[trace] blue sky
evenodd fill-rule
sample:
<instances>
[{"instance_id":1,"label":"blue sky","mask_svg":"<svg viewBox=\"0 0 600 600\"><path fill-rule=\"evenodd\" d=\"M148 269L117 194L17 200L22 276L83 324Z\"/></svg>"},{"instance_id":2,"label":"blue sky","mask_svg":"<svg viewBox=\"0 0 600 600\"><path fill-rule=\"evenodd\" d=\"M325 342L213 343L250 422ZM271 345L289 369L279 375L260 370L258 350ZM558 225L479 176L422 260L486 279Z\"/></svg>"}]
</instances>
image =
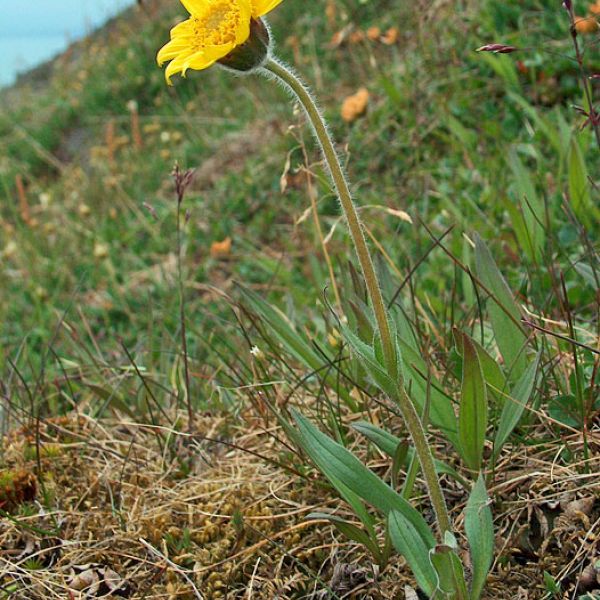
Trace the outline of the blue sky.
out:
<instances>
[{"instance_id":1,"label":"blue sky","mask_svg":"<svg viewBox=\"0 0 600 600\"><path fill-rule=\"evenodd\" d=\"M133 4L136 0L32 0L0 0L0 62L0 85L10 85L14 80L17 72L21 72L42 63L65 49L69 43L81 37L94 28L100 25L109 17L128 5Z\"/></svg>"},{"instance_id":2,"label":"blue sky","mask_svg":"<svg viewBox=\"0 0 600 600\"><path fill-rule=\"evenodd\" d=\"M45 36L65 35L70 36L79 36L83 34L91 27L100 23L112 12L130 3L130 0L37 0L33 2L21 0L0 0L1 9L0 26L0 37Z\"/></svg>"}]
</instances>

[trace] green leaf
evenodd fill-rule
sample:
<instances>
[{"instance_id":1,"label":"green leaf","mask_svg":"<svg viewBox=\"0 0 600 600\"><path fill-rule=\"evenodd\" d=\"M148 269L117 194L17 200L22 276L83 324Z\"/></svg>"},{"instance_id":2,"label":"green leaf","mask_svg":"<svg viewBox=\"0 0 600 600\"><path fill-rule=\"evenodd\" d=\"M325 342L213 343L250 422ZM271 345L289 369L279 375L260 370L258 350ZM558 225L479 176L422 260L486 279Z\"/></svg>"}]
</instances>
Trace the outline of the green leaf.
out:
<instances>
[{"instance_id":1,"label":"green leaf","mask_svg":"<svg viewBox=\"0 0 600 600\"><path fill-rule=\"evenodd\" d=\"M418 585L427 596L431 598L436 588L437 575L429 559L429 553L433 546L421 537L410 521L401 513L393 509L389 514L388 521L388 529L391 540L396 549L406 560L414 575Z\"/></svg>"},{"instance_id":2,"label":"green leaf","mask_svg":"<svg viewBox=\"0 0 600 600\"><path fill-rule=\"evenodd\" d=\"M504 403L504 397L502 393L506 386L506 379L501 369L496 360L476 341L471 338L469 338L476 349L485 381L488 387L488 392L492 394L501 407ZM455 329L454 334L458 353L463 357L463 336L466 335Z\"/></svg>"},{"instance_id":3,"label":"green leaf","mask_svg":"<svg viewBox=\"0 0 600 600\"><path fill-rule=\"evenodd\" d=\"M375 523L375 520L365 506L361 498L335 477L331 476L330 479L331 483L342 497L349 505L352 509L354 513L360 520L367 530L371 537L375 538L376 536L374 527Z\"/></svg>"},{"instance_id":4,"label":"green leaf","mask_svg":"<svg viewBox=\"0 0 600 600\"><path fill-rule=\"evenodd\" d=\"M402 439L367 421L359 421L352 424L352 428L364 436L372 442L384 453L389 457L394 458L398 445L402 443Z\"/></svg>"},{"instance_id":5,"label":"green leaf","mask_svg":"<svg viewBox=\"0 0 600 600\"><path fill-rule=\"evenodd\" d=\"M427 365L421 356L407 343L401 338L399 342L403 361L406 389L411 391L411 397L422 413L427 401L427 397L429 393L429 419L432 425L441 430L449 441L456 447L458 443L456 415L450 398L442 393L437 380L432 376L429 385L427 379Z\"/></svg>"},{"instance_id":6,"label":"green leaf","mask_svg":"<svg viewBox=\"0 0 600 600\"><path fill-rule=\"evenodd\" d=\"M505 398L504 406L499 420L498 429L495 435L493 456L496 458L511 434L518 425L525 409L530 399L536 384L539 365L541 357L539 354L535 361L530 364L517 383L511 396Z\"/></svg>"},{"instance_id":7,"label":"green leaf","mask_svg":"<svg viewBox=\"0 0 600 600\"><path fill-rule=\"evenodd\" d=\"M548 411L551 418L555 421L571 428L578 429L582 427L583 423L581 408L578 403L576 396L571 393L566 395L559 395L550 399L548 406Z\"/></svg>"},{"instance_id":8,"label":"green leaf","mask_svg":"<svg viewBox=\"0 0 600 600\"><path fill-rule=\"evenodd\" d=\"M570 199L573 210L576 215L585 225L589 226L597 219L598 211L592 202L587 170L583 154L577 140L574 136L571 142L568 163L568 178Z\"/></svg>"},{"instance_id":9,"label":"green leaf","mask_svg":"<svg viewBox=\"0 0 600 600\"><path fill-rule=\"evenodd\" d=\"M469 468L475 471L479 470L482 462L488 418L488 411L487 390L477 352L475 347L468 336L463 334L463 368L461 398L459 414L459 430L460 448L463 459Z\"/></svg>"},{"instance_id":10,"label":"green leaf","mask_svg":"<svg viewBox=\"0 0 600 600\"><path fill-rule=\"evenodd\" d=\"M520 323L521 315L507 284L495 263L489 250L479 236L476 233L475 238L476 248L475 252L477 273L479 278L492 295L488 303L488 308L496 341L508 369L508 381L515 381L521 377L527 368L527 359L525 351L527 337Z\"/></svg>"},{"instance_id":11,"label":"green leaf","mask_svg":"<svg viewBox=\"0 0 600 600\"><path fill-rule=\"evenodd\" d=\"M483 476L480 475L469 497L465 511L465 528L470 550L472 569L471 600L479 600L485 585L488 573L493 561L494 547L494 541L493 520Z\"/></svg>"},{"instance_id":12,"label":"green leaf","mask_svg":"<svg viewBox=\"0 0 600 600\"><path fill-rule=\"evenodd\" d=\"M548 592L555 596L559 594L561 589L559 584L554 578L551 574L544 570L543 577L545 586Z\"/></svg>"},{"instance_id":13,"label":"green leaf","mask_svg":"<svg viewBox=\"0 0 600 600\"><path fill-rule=\"evenodd\" d=\"M397 396L397 389L398 383L389 376L386 370L376 357L373 347L363 341L347 327L342 326L341 329L342 334L353 351L357 354L361 361L361 365L365 370L380 390L387 394L390 398L395 399Z\"/></svg>"},{"instance_id":14,"label":"green leaf","mask_svg":"<svg viewBox=\"0 0 600 600\"><path fill-rule=\"evenodd\" d=\"M296 411L292 413L298 427L302 448L319 469L330 481L335 488L338 482L387 516L391 510L399 511L413 526L418 531L420 536L433 547L434 541L433 533L419 512L415 509L394 490L364 465L349 451L316 428L311 422Z\"/></svg>"},{"instance_id":15,"label":"green leaf","mask_svg":"<svg viewBox=\"0 0 600 600\"><path fill-rule=\"evenodd\" d=\"M374 348L362 340L347 327L341 326L341 332L349 346L361 360L361 365L378 388L394 400L399 396L398 381L390 377L381 362L376 355ZM427 393L427 383L424 379L416 370L414 365L418 365L425 373L427 369L425 362L410 345L398 338L398 353L401 357L401 368L404 375L406 389L411 389L411 397L421 411L425 405ZM443 431L451 443L456 444L456 420L451 401L436 389L434 380L429 390L431 400L430 405L430 419L433 425Z\"/></svg>"},{"instance_id":16,"label":"green leaf","mask_svg":"<svg viewBox=\"0 0 600 600\"><path fill-rule=\"evenodd\" d=\"M468 600L469 596L465 579L463 566L454 548L447 545L438 545L430 552L430 560L437 576L437 590L443 594L443 597L449 600Z\"/></svg>"}]
</instances>

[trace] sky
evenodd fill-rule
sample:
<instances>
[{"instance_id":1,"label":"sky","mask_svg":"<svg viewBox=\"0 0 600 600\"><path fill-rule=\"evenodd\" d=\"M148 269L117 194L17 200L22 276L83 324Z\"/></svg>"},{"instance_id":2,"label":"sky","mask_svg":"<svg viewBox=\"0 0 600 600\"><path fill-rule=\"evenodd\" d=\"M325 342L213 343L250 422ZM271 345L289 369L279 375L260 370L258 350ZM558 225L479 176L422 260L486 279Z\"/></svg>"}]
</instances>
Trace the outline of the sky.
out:
<instances>
[{"instance_id":1,"label":"sky","mask_svg":"<svg viewBox=\"0 0 600 600\"><path fill-rule=\"evenodd\" d=\"M79 38L129 4L133 4L135 0L37 0L33 2L22 0L0 0L0 55L3 59L0 63L0 86L11 83L17 71L23 71L48 59L65 48L72 41Z\"/></svg>"}]
</instances>

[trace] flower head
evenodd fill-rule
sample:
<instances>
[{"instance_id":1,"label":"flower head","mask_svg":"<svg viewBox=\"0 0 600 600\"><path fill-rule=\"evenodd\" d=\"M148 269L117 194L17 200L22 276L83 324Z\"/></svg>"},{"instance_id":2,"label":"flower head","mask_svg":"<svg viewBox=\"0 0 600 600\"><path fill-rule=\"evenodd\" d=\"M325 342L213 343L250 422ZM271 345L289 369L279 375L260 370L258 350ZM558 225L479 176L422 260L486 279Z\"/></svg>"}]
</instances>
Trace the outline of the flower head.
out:
<instances>
[{"instance_id":1,"label":"flower head","mask_svg":"<svg viewBox=\"0 0 600 600\"><path fill-rule=\"evenodd\" d=\"M268 45L268 33L260 18L278 5L283 0L180 0L190 14L190 18L171 29L171 40L159 52L157 58L159 66L170 60L165 75L170 84L172 75L180 72L184 77L188 69L202 70L221 60L228 66L237 70L250 70L257 67L267 55ZM236 59L236 51L245 58L241 61Z\"/></svg>"}]
</instances>

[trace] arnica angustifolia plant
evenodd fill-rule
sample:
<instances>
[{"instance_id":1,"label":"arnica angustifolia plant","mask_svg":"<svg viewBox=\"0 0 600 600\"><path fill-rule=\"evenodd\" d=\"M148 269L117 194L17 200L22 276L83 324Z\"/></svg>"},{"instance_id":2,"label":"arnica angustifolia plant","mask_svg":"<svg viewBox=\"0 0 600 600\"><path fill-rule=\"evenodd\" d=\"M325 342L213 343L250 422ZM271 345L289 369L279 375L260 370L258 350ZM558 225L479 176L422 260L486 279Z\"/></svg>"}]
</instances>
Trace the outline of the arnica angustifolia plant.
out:
<instances>
[{"instance_id":1,"label":"arnica angustifolia plant","mask_svg":"<svg viewBox=\"0 0 600 600\"><path fill-rule=\"evenodd\" d=\"M170 61L166 69L167 82L178 72L185 76L188 70L201 70L216 64L241 74L256 74L280 82L303 108L322 151L333 184L345 216L367 289L375 328L373 339L367 342L347 326L341 325L344 338L375 385L398 406L414 447L415 467L420 466L435 517L437 531L432 530L423 516L409 501L410 494L399 493L369 469L343 446L324 434L302 415L294 412L297 428L287 431L356 513L365 528L340 527L349 537L364 544L381 564L385 564L390 542L407 561L419 586L428 597L438 599L475 600L481 596L493 558L494 538L491 513L483 476L479 473L483 446L471 435L462 436L465 446L471 446L468 464L476 479L465 510L464 529L470 548L470 577L466 576L460 557L461 552L455 535L438 475L441 463L434 459L419 409L407 392L398 335L389 316L360 219L345 175L323 116L308 88L294 72L274 55L270 31L263 17L279 4L282 0L181 0L191 16L171 30L171 40L158 53L159 64ZM481 374L478 360L468 359L477 353L469 340L464 340L465 363L476 365L480 370L471 374L465 369L465 404L469 404L473 422L486 418L478 396L477 375ZM385 549L379 550L373 519L364 507L363 502L379 511L387 521Z\"/></svg>"}]
</instances>

